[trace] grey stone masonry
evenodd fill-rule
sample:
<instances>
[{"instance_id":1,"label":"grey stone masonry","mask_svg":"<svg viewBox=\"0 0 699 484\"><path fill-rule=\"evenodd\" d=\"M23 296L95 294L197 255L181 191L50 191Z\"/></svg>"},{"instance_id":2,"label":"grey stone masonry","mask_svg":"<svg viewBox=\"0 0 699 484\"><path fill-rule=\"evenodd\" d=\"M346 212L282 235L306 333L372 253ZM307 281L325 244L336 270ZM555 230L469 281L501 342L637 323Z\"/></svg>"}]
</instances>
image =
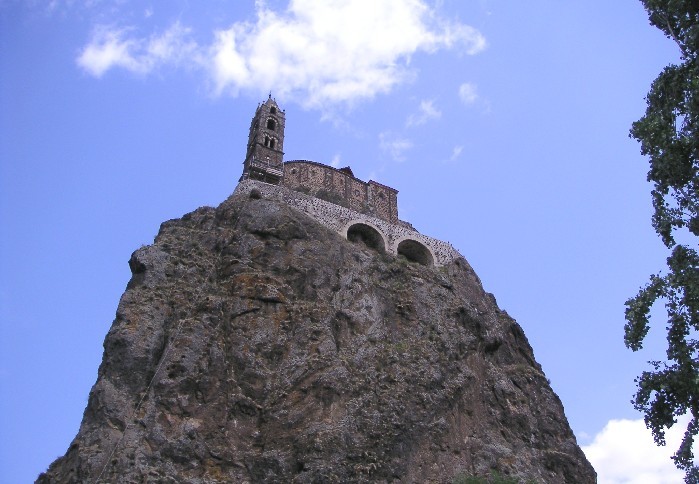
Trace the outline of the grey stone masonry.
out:
<instances>
[{"instance_id":1,"label":"grey stone masonry","mask_svg":"<svg viewBox=\"0 0 699 484\"><path fill-rule=\"evenodd\" d=\"M426 265L443 266L462 256L451 244L422 234L413 229L411 225L399 220L395 224L368 214L364 214L288 188L250 179L240 181L234 192L234 196L259 196L263 198L279 200L304 213L344 237L350 239L355 232L362 238L372 240L372 245L394 255L402 254L409 259Z\"/></svg>"},{"instance_id":2,"label":"grey stone masonry","mask_svg":"<svg viewBox=\"0 0 699 484\"><path fill-rule=\"evenodd\" d=\"M397 190L373 181L365 182L355 177L349 167L339 169L316 162L305 160L294 160L284 162L284 174L281 185L325 200L361 213L369 214L392 223L398 223Z\"/></svg>"},{"instance_id":3,"label":"grey stone masonry","mask_svg":"<svg viewBox=\"0 0 699 484\"><path fill-rule=\"evenodd\" d=\"M284 173L283 162L283 152L285 121L285 112L281 110L270 94L269 99L258 106L251 122L244 166L241 179L255 179L277 184L281 182Z\"/></svg>"}]
</instances>

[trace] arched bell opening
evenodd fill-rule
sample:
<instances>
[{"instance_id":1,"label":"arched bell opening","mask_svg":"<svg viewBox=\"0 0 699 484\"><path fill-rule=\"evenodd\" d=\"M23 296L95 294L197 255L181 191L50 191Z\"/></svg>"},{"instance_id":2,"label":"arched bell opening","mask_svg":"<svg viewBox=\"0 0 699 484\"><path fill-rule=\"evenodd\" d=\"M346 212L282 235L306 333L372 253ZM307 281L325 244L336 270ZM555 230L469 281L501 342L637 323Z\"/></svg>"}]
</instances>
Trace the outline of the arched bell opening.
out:
<instances>
[{"instance_id":1,"label":"arched bell opening","mask_svg":"<svg viewBox=\"0 0 699 484\"><path fill-rule=\"evenodd\" d=\"M360 242L368 247L380 252L385 252L385 244L382 235L374 228L368 225L361 223L356 223L349 227L347 231L347 239L352 242Z\"/></svg>"},{"instance_id":2,"label":"arched bell opening","mask_svg":"<svg viewBox=\"0 0 699 484\"><path fill-rule=\"evenodd\" d=\"M399 243L397 249L397 253L403 256L411 262L415 262L428 267L433 266L434 262L433 257L429 249L424 245L414 240L406 239Z\"/></svg>"}]
</instances>

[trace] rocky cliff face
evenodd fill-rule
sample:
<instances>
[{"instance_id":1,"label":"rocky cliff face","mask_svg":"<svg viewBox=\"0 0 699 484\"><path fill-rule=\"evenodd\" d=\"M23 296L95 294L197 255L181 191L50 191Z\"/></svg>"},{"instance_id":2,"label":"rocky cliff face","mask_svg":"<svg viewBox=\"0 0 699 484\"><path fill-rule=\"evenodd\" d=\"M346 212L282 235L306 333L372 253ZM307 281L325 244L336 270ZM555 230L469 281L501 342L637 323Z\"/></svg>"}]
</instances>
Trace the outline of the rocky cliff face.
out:
<instances>
[{"instance_id":1,"label":"rocky cliff face","mask_svg":"<svg viewBox=\"0 0 699 484\"><path fill-rule=\"evenodd\" d=\"M282 203L234 195L216 209L206 207L163 225L153 245L136 250L129 263L133 273L104 344L104 357L78 434L65 455L52 464L37 482L299 482L417 482L451 483L457 476L488 475L492 469L518 479L543 483L593 483L596 475L577 444L564 415L562 405L549 386L519 325L496 305L464 258L438 269L421 266L345 240Z\"/></svg>"}]
</instances>

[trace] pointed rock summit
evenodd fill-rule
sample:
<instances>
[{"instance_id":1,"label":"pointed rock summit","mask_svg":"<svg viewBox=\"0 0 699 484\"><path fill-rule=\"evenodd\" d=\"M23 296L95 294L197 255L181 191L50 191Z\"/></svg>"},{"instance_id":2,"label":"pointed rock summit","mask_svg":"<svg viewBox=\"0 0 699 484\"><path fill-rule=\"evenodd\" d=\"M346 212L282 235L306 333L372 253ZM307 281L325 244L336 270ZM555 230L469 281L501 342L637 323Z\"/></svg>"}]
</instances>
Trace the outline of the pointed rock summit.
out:
<instances>
[{"instance_id":1,"label":"pointed rock summit","mask_svg":"<svg viewBox=\"0 0 699 484\"><path fill-rule=\"evenodd\" d=\"M132 275L104 344L104 356L79 431L65 455L53 463L37 482L340 483L354 482L450 483L497 473L513 482L594 483L597 476L576 442L558 397L554 394L520 326L484 291L470 264L449 245L416 232L412 226L397 219L396 191L384 185L356 180L351 172L308 162L282 162L280 157L265 165L255 154L280 148L283 136L268 134L283 123L265 123L261 147L248 146L245 174L234 194L217 208L203 208L163 224L153 244L135 251L129 262ZM271 98L257 110L267 117L281 113ZM313 186L313 168L322 173Z\"/></svg>"}]
</instances>

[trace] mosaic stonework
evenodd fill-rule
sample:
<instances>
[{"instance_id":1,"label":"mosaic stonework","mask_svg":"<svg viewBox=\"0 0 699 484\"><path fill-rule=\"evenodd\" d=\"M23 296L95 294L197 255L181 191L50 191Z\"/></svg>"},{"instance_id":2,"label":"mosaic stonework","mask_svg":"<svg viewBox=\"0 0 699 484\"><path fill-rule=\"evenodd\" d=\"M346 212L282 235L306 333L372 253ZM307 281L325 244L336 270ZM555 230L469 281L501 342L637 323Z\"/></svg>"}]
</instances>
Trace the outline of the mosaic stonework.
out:
<instances>
[{"instance_id":1,"label":"mosaic stonework","mask_svg":"<svg viewBox=\"0 0 699 484\"><path fill-rule=\"evenodd\" d=\"M383 249L392 255L405 254L409 259L417 257L417 261L428 265L441 266L449 263L462 256L451 244L424 235L411 228L408 223L391 223L377 217L359 212L285 187L248 179L240 182L234 191L234 196L250 196L254 189L254 196L281 201L304 213L347 239L353 227L364 225L376 231L382 238L384 245ZM428 251L429 256L426 260L420 257L420 246ZM410 242L418 245L410 248ZM408 251L399 248L409 247Z\"/></svg>"},{"instance_id":2,"label":"mosaic stonework","mask_svg":"<svg viewBox=\"0 0 699 484\"><path fill-rule=\"evenodd\" d=\"M394 223L398 222L397 197L397 190L372 181L367 183L354 177L349 167L338 169L315 162L304 160L295 160L284 162L284 176L281 185L294 190L303 192L361 213L371 214L377 217Z\"/></svg>"}]
</instances>

